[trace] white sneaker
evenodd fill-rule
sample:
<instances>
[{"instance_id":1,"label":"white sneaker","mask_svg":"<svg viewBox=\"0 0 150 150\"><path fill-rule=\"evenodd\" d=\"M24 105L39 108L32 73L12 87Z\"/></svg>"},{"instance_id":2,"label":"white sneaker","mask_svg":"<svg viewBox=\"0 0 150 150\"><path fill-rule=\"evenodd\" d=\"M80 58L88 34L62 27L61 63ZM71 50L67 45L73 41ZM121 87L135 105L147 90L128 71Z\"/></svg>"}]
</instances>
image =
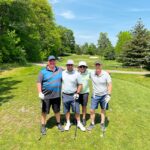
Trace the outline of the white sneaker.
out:
<instances>
[{"instance_id":1,"label":"white sneaker","mask_svg":"<svg viewBox=\"0 0 150 150\"><path fill-rule=\"evenodd\" d=\"M81 124L83 123L79 123L78 122L77 127L81 129L81 131L85 131L87 129Z\"/></svg>"},{"instance_id":2,"label":"white sneaker","mask_svg":"<svg viewBox=\"0 0 150 150\"><path fill-rule=\"evenodd\" d=\"M63 128L67 131L70 129L71 125L70 123L66 123L65 127Z\"/></svg>"}]
</instances>

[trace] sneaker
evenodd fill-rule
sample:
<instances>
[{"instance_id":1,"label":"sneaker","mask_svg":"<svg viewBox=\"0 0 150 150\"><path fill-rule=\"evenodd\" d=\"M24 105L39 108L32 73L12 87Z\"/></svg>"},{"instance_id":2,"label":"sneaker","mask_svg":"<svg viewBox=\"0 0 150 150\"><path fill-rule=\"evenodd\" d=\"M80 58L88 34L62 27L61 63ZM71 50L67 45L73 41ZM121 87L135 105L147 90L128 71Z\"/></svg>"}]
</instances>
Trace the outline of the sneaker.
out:
<instances>
[{"instance_id":1,"label":"sneaker","mask_svg":"<svg viewBox=\"0 0 150 150\"><path fill-rule=\"evenodd\" d=\"M77 127L81 129L81 131L85 131L86 130L84 126L83 127L82 123L78 123L77 126Z\"/></svg>"},{"instance_id":2,"label":"sneaker","mask_svg":"<svg viewBox=\"0 0 150 150\"><path fill-rule=\"evenodd\" d=\"M95 126L95 125L91 123L87 129L89 131L91 131Z\"/></svg>"},{"instance_id":3,"label":"sneaker","mask_svg":"<svg viewBox=\"0 0 150 150\"><path fill-rule=\"evenodd\" d=\"M70 123L67 123L65 127L63 128L67 131L70 129L71 125Z\"/></svg>"},{"instance_id":4,"label":"sneaker","mask_svg":"<svg viewBox=\"0 0 150 150\"><path fill-rule=\"evenodd\" d=\"M102 131L105 131L106 130L105 125L106 124L102 123L100 125Z\"/></svg>"},{"instance_id":5,"label":"sneaker","mask_svg":"<svg viewBox=\"0 0 150 150\"><path fill-rule=\"evenodd\" d=\"M45 125L42 125L41 127L41 131L42 135L46 135L46 129Z\"/></svg>"},{"instance_id":6,"label":"sneaker","mask_svg":"<svg viewBox=\"0 0 150 150\"><path fill-rule=\"evenodd\" d=\"M82 122L83 126L86 126L86 119L83 119Z\"/></svg>"},{"instance_id":7,"label":"sneaker","mask_svg":"<svg viewBox=\"0 0 150 150\"><path fill-rule=\"evenodd\" d=\"M59 131L64 132L64 129L60 123L57 125Z\"/></svg>"}]
</instances>

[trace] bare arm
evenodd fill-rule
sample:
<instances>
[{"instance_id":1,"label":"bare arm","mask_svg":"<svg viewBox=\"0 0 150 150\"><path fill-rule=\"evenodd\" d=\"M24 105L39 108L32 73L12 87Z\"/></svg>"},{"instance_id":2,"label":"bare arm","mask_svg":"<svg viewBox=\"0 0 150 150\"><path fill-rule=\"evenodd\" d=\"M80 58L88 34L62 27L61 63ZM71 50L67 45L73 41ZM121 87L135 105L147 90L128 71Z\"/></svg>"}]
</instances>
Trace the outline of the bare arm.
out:
<instances>
[{"instance_id":1,"label":"bare arm","mask_svg":"<svg viewBox=\"0 0 150 150\"><path fill-rule=\"evenodd\" d=\"M82 84L79 84L77 90L78 95L82 89Z\"/></svg>"},{"instance_id":2,"label":"bare arm","mask_svg":"<svg viewBox=\"0 0 150 150\"><path fill-rule=\"evenodd\" d=\"M111 81L108 85L108 94L110 94L111 96L112 90L112 84Z\"/></svg>"},{"instance_id":3,"label":"bare arm","mask_svg":"<svg viewBox=\"0 0 150 150\"><path fill-rule=\"evenodd\" d=\"M42 92L42 87L41 83L37 83L37 87L38 93Z\"/></svg>"}]
</instances>

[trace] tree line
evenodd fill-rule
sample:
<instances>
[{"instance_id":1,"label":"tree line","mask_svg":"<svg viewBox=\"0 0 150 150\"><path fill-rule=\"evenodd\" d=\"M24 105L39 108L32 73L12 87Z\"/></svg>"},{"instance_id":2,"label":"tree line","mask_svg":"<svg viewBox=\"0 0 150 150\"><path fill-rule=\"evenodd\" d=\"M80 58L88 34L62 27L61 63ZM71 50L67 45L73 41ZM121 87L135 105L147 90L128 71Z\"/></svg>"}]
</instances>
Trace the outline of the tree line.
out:
<instances>
[{"instance_id":1,"label":"tree line","mask_svg":"<svg viewBox=\"0 0 150 150\"><path fill-rule=\"evenodd\" d=\"M132 66L150 68L150 31L144 27L141 19L138 20L134 28L129 31L123 31L119 32L117 36L118 40L114 47L109 39L108 33L104 32L100 32L97 44L96 46L94 43L84 43L83 45L79 45L75 43L75 39L73 31L67 28L60 25L56 24L53 11L50 3L46 0L1 0L0 3L0 63L15 62L24 63L27 61L35 62L36 61L46 60L48 55L52 54L58 56L65 55L69 53L84 54L95 55L99 55L103 57L108 60L113 60L115 59L120 62L125 66Z\"/></svg>"}]
</instances>

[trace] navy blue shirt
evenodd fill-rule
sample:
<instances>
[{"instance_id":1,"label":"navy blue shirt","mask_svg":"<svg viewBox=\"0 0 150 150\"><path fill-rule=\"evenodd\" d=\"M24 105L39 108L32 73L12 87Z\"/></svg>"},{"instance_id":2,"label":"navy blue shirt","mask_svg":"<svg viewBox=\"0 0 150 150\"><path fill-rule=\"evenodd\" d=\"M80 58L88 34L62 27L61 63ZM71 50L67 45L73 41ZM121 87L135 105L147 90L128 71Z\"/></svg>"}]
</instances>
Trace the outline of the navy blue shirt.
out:
<instances>
[{"instance_id":1,"label":"navy blue shirt","mask_svg":"<svg viewBox=\"0 0 150 150\"><path fill-rule=\"evenodd\" d=\"M46 68L42 69L39 74L37 82L40 83L41 83L42 87L42 92L44 95L46 100L47 99L52 99L56 98L61 97L61 93L62 81L62 68L57 67L56 66L54 71L50 70L49 69L47 66Z\"/></svg>"}]
</instances>

